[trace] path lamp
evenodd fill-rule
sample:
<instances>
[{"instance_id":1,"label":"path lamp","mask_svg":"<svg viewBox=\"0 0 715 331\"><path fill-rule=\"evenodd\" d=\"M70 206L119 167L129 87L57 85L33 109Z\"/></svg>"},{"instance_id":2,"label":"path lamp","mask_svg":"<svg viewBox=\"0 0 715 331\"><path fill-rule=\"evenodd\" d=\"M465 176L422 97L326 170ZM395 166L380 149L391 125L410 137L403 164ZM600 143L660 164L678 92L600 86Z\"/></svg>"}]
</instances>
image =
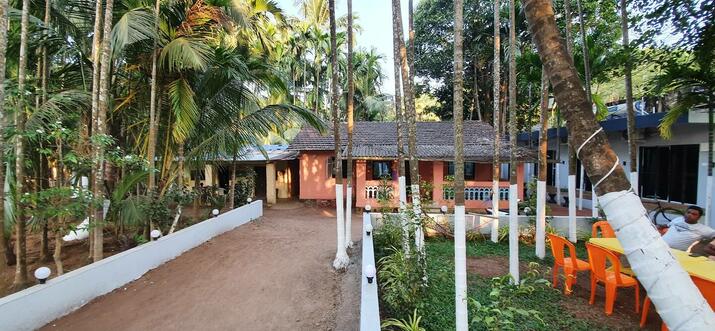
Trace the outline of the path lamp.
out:
<instances>
[{"instance_id":1,"label":"path lamp","mask_svg":"<svg viewBox=\"0 0 715 331\"><path fill-rule=\"evenodd\" d=\"M367 279L367 282L371 284L373 283L373 280L376 274L376 270L374 266L375 265L367 265L365 268L365 269L364 273Z\"/></svg>"},{"instance_id":2,"label":"path lamp","mask_svg":"<svg viewBox=\"0 0 715 331\"><path fill-rule=\"evenodd\" d=\"M369 204L364 207L364 211L367 213L371 212L371 207Z\"/></svg>"},{"instance_id":3,"label":"path lamp","mask_svg":"<svg viewBox=\"0 0 715 331\"><path fill-rule=\"evenodd\" d=\"M448 210L448 207L446 205L442 205L444 206L441 206L440 210L442 214L447 214Z\"/></svg>"},{"instance_id":4,"label":"path lamp","mask_svg":"<svg viewBox=\"0 0 715 331\"><path fill-rule=\"evenodd\" d=\"M373 229L373 228L372 224L367 224L365 227L365 229L367 236L370 236Z\"/></svg>"},{"instance_id":5,"label":"path lamp","mask_svg":"<svg viewBox=\"0 0 715 331\"><path fill-rule=\"evenodd\" d=\"M51 273L51 272L50 268L46 267L40 267L34 271L34 275L40 284L45 284Z\"/></svg>"},{"instance_id":6,"label":"path lamp","mask_svg":"<svg viewBox=\"0 0 715 331\"><path fill-rule=\"evenodd\" d=\"M162 235L161 231L157 229L150 231L150 235L152 239L152 241L155 241L159 239Z\"/></svg>"},{"instance_id":7,"label":"path lamp","mask_svg":"<svg viewBox=\"0 0 715 331\"><path fill-rule=\"evenodd\" d=\"M211 213L213 218L214 217L215 217L219 215L219 210L217 209L213 209Z\"/></svg>"},{"instance_id":8,"label":"path lamp","mask_svg":"<svg viewBox=\"0 0 715 331\"><path fill-rule=\"evenodd\" d=\"M250 203L252 202L252 198L248 197L250 198L247 198L247 202Z\"/></svg>"}]
</instances>

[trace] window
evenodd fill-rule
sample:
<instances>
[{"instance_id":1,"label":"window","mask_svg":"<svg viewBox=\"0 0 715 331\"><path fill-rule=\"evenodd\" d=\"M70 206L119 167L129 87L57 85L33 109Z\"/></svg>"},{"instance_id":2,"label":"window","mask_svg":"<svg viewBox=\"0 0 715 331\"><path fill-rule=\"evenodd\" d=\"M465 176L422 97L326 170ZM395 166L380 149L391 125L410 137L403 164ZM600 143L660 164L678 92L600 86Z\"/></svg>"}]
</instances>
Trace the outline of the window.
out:
<instances>
[{"instance_id":1,"label":"window","mask_svg":"<svg viewBox=\"0 0 715 331\"><path fill-rule=\"evenodd\" d=\"M205 180L205 171L203 170L192 170L190 173L190 179L192 180L196 180L197 175L198 177L198 179L201 180Z\"/></svg>"},{"instance_id":2,"label":"window","mask_svg":"<svg viewBox=\"0 0 715 331\"><path fill-rule=\"evenodd\" d=\"M379 180L386 176L391 178L391 161L373 161L371 166L372 174L372 180Z\"/></svg>"},{"instance_id":3,"label":"window","mask_svg":"<svg viewBox=\"0 0 715 331\"><path fill-rule=\"evenodd\" d=\"M334 173L334 169L335 157L330 157L327 162L327 168L326 166L327 175L331 178L335 178ZM347 160L342 160L342 173L343 177L341 178L347 178Z\"/></svg>"},{"instance_id":4,"label":"window","mask_svg":"<svg viewBox=\"0 0 715 331\"><path fill-rule=\"evenodd\" d=\"M697 203L699 145L674 145L672 146L640 147L639 182L640 187L638 191L642 197L651 197L656 196L660 199L669 201L685 203Z\"/></svg>"},{"instance_id":5,"label":"window","mask_svg":"<svg viewBox=\"0 0 715 331\"><path fill-rule=\"evenodd\" d=\"M465 162L464 165L464 179L467 180L473 180L475 179L475 175L476 163L472 162ZM445 176L454 176L455 169L454 164L454 162L447 162L446 165Z\"/></svg>"},{"instance_id":6,"label":"window","mask_svg":"<svg viewBox=\"0 0 715 331\"><path fill-rule=\"evenodd\" d=\"M500 180L509 180L510 178L510 164L508 163L502 163L500 166L500 172L499 177L500 175Z\"/></svg>"}]
</instances>

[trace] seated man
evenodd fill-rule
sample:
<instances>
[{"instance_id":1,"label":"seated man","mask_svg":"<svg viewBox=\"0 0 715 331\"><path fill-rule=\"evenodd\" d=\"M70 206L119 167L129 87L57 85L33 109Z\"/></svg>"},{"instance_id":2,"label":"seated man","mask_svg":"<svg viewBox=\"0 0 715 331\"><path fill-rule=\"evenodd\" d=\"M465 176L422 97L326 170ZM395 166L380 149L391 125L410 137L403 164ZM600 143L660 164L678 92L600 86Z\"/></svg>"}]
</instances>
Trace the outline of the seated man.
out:
<instances>
[{"instance_id":1,"label":"seated man","mask_svg":"<svg viewBox=\"0 0 715 331\"><path fill-rule=\"evenodd\" d=\"M703 213L703 209L697 206L691 206L686 210L686 214L682 217L677 218L669 224L669 229L662 237L671 248L677 249L685 251L695 242L699 240L715 238L715 230L698 222Z\"/></svg>"}]
</instances>

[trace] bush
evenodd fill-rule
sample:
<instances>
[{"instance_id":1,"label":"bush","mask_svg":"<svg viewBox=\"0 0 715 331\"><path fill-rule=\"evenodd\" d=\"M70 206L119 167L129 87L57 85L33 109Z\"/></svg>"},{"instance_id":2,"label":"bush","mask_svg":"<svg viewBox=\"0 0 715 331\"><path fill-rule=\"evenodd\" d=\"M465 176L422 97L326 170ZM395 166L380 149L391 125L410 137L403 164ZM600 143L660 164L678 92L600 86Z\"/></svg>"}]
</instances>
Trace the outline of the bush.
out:
<instances>
[{"instance_id":1,"label":"bush","mask_svg":"<svg viewBox=\"0 0 715 331\"><path fill-rule=\"evenodd\" d=\"M400 219L396 216L391 214L383 214L382 225L375 230L373 236L373 244L375 252L375 256L377 260L391 253L389 250L392 247L401 247L403 239L403 231Z\"/></svg>"},{"instance_id":2,"label":"bush","mask_svg":"<svg viewBox=\"0 0 715 331\"><path fill-rule=\"evenodd\" d=\"M378 263L379 267L378 278L380 280L381 294L381 299L386 310L393 316L403 316L408 314L413 311L421 300L423 289L421 276L422 272L417 258L417 254L406 256L402 250L394 247L388 249L390 254L380 259Z\"/></svg>"}]
</instances>

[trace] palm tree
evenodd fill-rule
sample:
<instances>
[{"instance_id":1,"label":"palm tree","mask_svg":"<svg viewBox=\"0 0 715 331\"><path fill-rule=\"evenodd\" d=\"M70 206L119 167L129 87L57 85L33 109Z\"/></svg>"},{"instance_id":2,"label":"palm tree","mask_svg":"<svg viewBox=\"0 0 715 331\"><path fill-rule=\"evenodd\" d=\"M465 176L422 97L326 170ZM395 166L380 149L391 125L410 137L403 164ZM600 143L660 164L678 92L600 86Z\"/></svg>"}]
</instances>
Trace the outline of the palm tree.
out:
<instances>
[{"instance_id":1,"label":"palm tree","mask_svg":"<svg viewBox=\"0 0 715 331\"><path fill-rule=\"evenodd\" d=\"M576 168L576 157L574 153L573 147L570 143L567 149L569 157L568 160L568 175L567 180L568 202L568 232L569 240L573 242L577 242L576 227L575 190ZM572 50L573 40L571 35L572 31L572 20L570 4L571 0L564 0L565 22L566 49L573 62L573 52ZM560 186L556 188L560 193Z\"/></svg>"},{"instance_id":2,"label":"palm tree","mask_svg":"<svg viewBox=\"0 0 715 331\"><path fill-rule=\"evenodd\" d=\"M510 0L509 13L510 11L509 44L509 112L510 162L510 178L509 201L509 245L510 249L509 256L510 261L509 266L510 274L515 284L519 284L519 264L518 247L519 243L518 216L518 208L517 201L518 197L516 149L517 124L516 109L517 104L516 85L516 25L515 0Z\"/></svg>"},{"instance_id":3,"label":"palm tree","mask_svg":"<svg viewBox=\"0 0 715 331\"><path fill-rule=\"evenodd\" d=\"M97 119L94 125L92 134L100 140L106 133L107 114L111 96L110 89L111 75L111 52L110 37L112 32L113 0L107 0L104 13L103 36L101 44L101 60L98 97ZM94 178L92 190L95 199L104 198L104 147L100 144L95 144L94 149L94 159L93 170ZM95 263L103 258L103 214L101 208L95 208L94 213L94 248L92 256Z\"/></svg>"},{"instance_id":4,"label":"palm tree","mask_svg":"<svg viewBox=\"0 0 715 331\"><path fill-rule=\"evenodd\" d=\"M500 162L500 124L499 120L500 116L500 84L501 80L500 31L500 0L494 0L494 8L493 12L494 22L494 49L493 72L493 116L495 137L494 140L493 169L492 206L492 211L493 217L491 229L491 239L494 243L498 241L499 214L499 198Z\"/></svg>"},{"instance_id":5,"label":"palm tree","mask_svg":"<svg viewBox=\"0 0 715 331\"><path fill-rule=\"evenodd\" d=\"M624 75L626 100L628 141L630 161L630 180L633 188L637 195L638 191L637 155L635 136L635 111L633 107L632 76L632 66L631 51L629 43L627 4L626 0L620 0L621 23L623 47L625 52Z\"/></svg>"},{"instance_id":6,"label":"palm tree","mask_svg":"<svg viewBox=\"0 0 715 331\"><path fill-rule=\"evenodd\" d=\"M158 45L158 36L155 36L151 56L152 60L151 75L150 100L149 103L149 127L147 151L147 159L149 166L149 172L147 190L150 194L154 193L156 181L155 164L157 124L157 116L158 118L157 109L158 80L157 69ZM154 32L158 34L160 8L161 0L155 0L154 15Z\"/></svg>"},{"instance_id":7,"label":"palm tree","mask_svg":"<svg viewBox=\"0 0 715 331\"><path fill-rule=\"evenodd\" d=\"M352 0L347 0L348 20L347 43L347 77L348 91L346 103L347 113L347 137L348 141L347 148L347 184L346 193L345 238L346 247L352 247L351 232L352 200L352 182L353 168L352 164L353 160L352 154L353 134L353 125L354 93L355 87L353 73L353 27Z\"/></svg>"},{"instance_id":8,"label":"palm tree","mask_svg":"<svg viewBox=\"0 0 715 331\"><path fill-rule=\"evenodd\" d=\"M454 5L455 22L454 27L454 81L453 92L454 98L453 107L455 152L454 163L454 184L455 206L454 222L455 248L455 276L456 330L463 331L468 330L467 295L466 256L465 204L464 187L464 153L463 130L463 68L464 64L463 53L463 0L455 0Z\"/></svg>"},{"instance_id":9,"label":"palm tree","mask_svg":"<svg viewBox=\"0 0 715 331\"><path fill-rule=\"evenodd\" d=\"M584 12L581 4L581 0L577 0L577 6L579 17L579 28L581 37L584 68L584 84L588 101L592 104L591 80L590 57L585 29ZM581 166L580 171L579 200L579 210L582 210L583 197L585 182L584 170ZM592 209L596 208L592 205ZM591 200L595 202L595 199Z\"/></svg>"},{"instance_id":10,"label":"palm tree","mask_svg":"<svg viewBox=\"0 0 715 331\"><path fill-rule=\"evenodd\" d=\"M0 132L4 132L7 125L7 120L4 109L5 94L4 85L5 78L8 20L8 0L0 0ZM8 244L5 232L5 218L4 205L5 197L4 188L0 192L0 273L7 267L8 263L11 259L12 252L8 248ZM4 135L0 135L0 181L4 186L5 180L5 142Z\"/></svg>"},{"instance_id":11,"label":"palm tree","mask_svg":"<svg viewBox=\"0 0 715 331\"><path fill-rule=\"evenodd\" d=\"M28 287L26 245L26 229L24 209L20 202L23 197L25 190L25 141L24 134L27 117L26 112L25 85L27 61L27 50L29 23L29 0L22 0L21 27L18 78L18 87L19 95L15 118L16 133L15 142L15 152L16 156L15 167L15 176L16 180L15 189L15 201L16 205L15 212L15 218L16 242L15 246L16 264L16 269L13 287L16 291Z\"/></svg>"},{"instance_id":12,"label":"palm tree","mask_svg":"<svg viewBox=\"0 0 715 331\"><path fill-rule=\"evenodd\" d=\"M632 193L628 179L608 141L606 134L600 128L588 102L577 72L561 40L550 0L524 0L525 11L531 33L554 90L556 100L561 107L570 133L569 138L573 146L578 146L577 155L581 160L591 181L595 183L593 189L598 193L599 201L612 227L618 230L616 234L625 251L631 252L627 257L635 273L667 325L687 330L710 330L715 323L715 315L685 272L669 251L667 245L652 226L638 196Z\"/></svg>"},{"instance_id":13,"label":"palm tree","mask_svg":"<svg viewBox=\"0 0 715 331\"><path fill-rule=\"evenodd\" d=\"M101 66L100 61L102 34L103 13L101 0L97 0L95 6L95 17L93 29L92 49L91 54L93 67L92 72L92 93L91 114L90 123L88 126L89 130L95 130L97 120L99 105L99 88L100 70ZM94 229L95 221L93 217L89 217L89 250L88 259L92 259L94 252ZM94 172L90 176L94 179Z\"/></svg>"},{"instance_id":14,"label":"palm tree","mask_svg":"<svg viewBox=\"0 0 715 331\"><path fill-rule=\"evenodd\" d=\"M337 59L338 55L335 14L335 0L329 0L330 24L330 41L331 47L330 51L331 61L331 111L333 119L333 133L335 141L335 157L334 168L336 201L337 241L337 248L336 257L333 263L333 267L338 270L346 268L349 263L349 259L346 252L345 235L345 229L343 205L342 164L341 157L340 122L338 108L338 101L339 97L338 88L338 63Z\"/></svg>"},{"instance_id":15,"label":"palm tree","mask_svg":"<svg viewBox=\"0 0 715 331\"><path fill-rule=\"evenodd\" d=\"M401 76L402 60L400 56L400 51L402 42L400 34L402 28L396 15L401 15L399 11L396 13L393 6L393 54L395 91L394 92L394 104L396 117L397 139L397 169L400 211L404 212L407 205L406 180L405 175L404 138L404 121L401 94L402 89L401 84ZM402 220L403 232L403 239L402 244L404 253L408 256L410 252L409 235L409 230L405 219Z\"/></svg>"},{"instance_id":16,"label":"palm tree","mask_svg":"<svg viewBox=\"0 0 715 331\"><path fill-rule=\"evenodd\" d=\"M545 206L546 194L547 166L548 134L549 100L548 76L543 65L542 66L540 102L540 131L539 136L538 159L537 197L536 232L536 256L542 259L545 257L545 242L546 210Z\"/></svg>"}]
</instances>

